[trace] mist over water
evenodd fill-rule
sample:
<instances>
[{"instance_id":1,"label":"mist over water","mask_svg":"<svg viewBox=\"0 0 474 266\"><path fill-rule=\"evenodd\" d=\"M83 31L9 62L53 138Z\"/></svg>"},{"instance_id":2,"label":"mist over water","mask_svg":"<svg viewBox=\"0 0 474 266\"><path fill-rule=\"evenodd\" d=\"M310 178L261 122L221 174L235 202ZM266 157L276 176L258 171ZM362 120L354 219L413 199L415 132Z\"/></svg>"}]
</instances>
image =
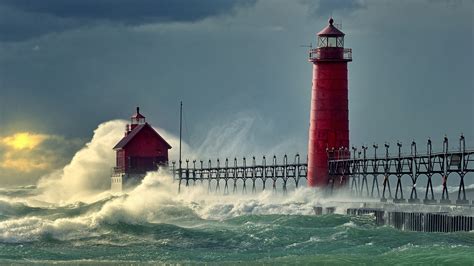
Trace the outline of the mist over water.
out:
<instances>
[{"instance_id":1,"label":"mist over water","mask_svg":"<svg viewBox=\"0 0 474 266\"><path fill-rule=\"evenodd\" d=\"M304 187L292 190L285 195L267 190L256 194L233 194L227 195L208 193L207 186L191 186L178 193L177 185L167 171L149 173L140 185L127 192L114 194L108 191L110 184L110 170L114 162L114 155L110 148L123 136L124 121L105 122L98 126L91 141L75 155L71 162L62 169L43 177L37 186L31 186L0 190L0 262L34 262L41 263L64 262L142 262L285 263L382 263L449 263L474 264L474 233L462 232L448 234L436 233L402 232L387 226L376 227L373 217L351 217L341 213L321 216L313 216L313 205L325 203L324 197L318 191ZM214 147L209 140L205 140L206 145L194 152L188 145L184 146L185 153L196 158L209 157L217 153L226 156L224 136L220 141L212 131L209 138L217 140ZM237 135L244 141L249 131L245 126L253 121L242 119L224 134ZM177 138L159 129L160 134L177 148ZM240 149L237 141L230 149ZM171 153L171 158L176 158L175 148Z\"/></svg>"}]
</instances>

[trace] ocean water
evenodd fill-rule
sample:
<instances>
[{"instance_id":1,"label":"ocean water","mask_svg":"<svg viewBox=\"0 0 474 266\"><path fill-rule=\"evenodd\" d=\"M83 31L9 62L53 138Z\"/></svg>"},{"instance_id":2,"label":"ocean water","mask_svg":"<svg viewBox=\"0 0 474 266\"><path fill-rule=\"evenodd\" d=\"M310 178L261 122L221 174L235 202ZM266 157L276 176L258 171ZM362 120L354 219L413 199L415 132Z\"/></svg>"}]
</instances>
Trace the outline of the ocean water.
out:
<instances>
[{"instance_id":1,"label":"ocean water","mask_svg":"<svg viewBox=\"0 0 474 266\"><path fill-rule=\"evenodd\" d=\"M341 213L321 216L313 215L312 206L325 201L314 191L303 187L284 195L265 192L254 195L218 195L208 194L205 188L195 187L177 193L176 185L168 176L154 173L147 176L141 185L127 193L117 194L98 192L82 199L66 202L49 202L41 190L33 186L0 190L0 263L82 263L86 264L109 263L159 263L256 264L449 264L474 265L474 232L440 233L405 232L386 226L376 226L372 216L351 217Z\"/></svg>"}]
</instances>

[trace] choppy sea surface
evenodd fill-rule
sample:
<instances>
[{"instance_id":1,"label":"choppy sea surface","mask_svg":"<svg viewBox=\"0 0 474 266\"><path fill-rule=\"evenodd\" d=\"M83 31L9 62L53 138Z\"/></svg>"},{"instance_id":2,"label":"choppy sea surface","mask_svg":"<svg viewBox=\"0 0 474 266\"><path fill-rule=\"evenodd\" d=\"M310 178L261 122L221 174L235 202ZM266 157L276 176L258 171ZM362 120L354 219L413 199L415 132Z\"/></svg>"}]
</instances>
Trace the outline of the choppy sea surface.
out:
<instances>
[{"instance_id":1,"label":"choppy sea surface","mask_svg":"<svg viewBox=\"0 0 474 266\"><path fill-rule=\"evenodd\" d=\"M277 195L267 192L251 195L236 195L222 196L208 195L205 189L193 188L177 194L175 184L160 175L148 175L141 186L123 194L112 194L108 192L71 202L47 202L35 186L0 189L0 263L82 263L86 264L109 263L143 263L272 264L451 264L474 265L474 232L440 233L404 232L385 226L376 226L372 216L353 217L342 214L315 216L311 207L320 200L315 192L304 188L282 195Z\"/></svg>"}]
</instances>

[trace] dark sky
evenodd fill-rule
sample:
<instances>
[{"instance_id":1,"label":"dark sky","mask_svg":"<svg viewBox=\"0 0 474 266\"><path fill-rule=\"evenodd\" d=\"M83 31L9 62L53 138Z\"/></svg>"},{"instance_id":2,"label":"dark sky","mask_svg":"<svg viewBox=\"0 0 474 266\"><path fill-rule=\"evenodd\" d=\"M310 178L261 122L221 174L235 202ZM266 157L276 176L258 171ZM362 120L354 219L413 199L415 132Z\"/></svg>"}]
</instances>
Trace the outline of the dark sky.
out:
<instances>
[{"instance_id":1,"label":"dark sky","mask_svg":"<svg viewBox=\"0 0 474 266\"><path fill-rule=\"evenodd\" d=\"M99 123L118 118L128 118L139 104L151 124L178 134L178 101L183 100L185 111L185 139L191 146L199 147L209 134L210 129L238 121L251 124L248 136L263 155L283 142L292 143L290 153L306 154L311 82L311 65L307 60L307 49L301 46L316 42L315 33L324 27L331 14L346 34L345 46L353 49L353 62L349 64L350 114L351 143L355 145L402 141L408 144L413 138L424 143L429 135L437 145L447 133L454 141L463 131L470 146L474 146L473 2L424 0L410 1L321 1L245 0L240 1L214 0L89 0L73 1L51 0L0 0L0 135L5 136L24 131L59 136L65 140L89 139Z\"/></svg>"}]
</instances>

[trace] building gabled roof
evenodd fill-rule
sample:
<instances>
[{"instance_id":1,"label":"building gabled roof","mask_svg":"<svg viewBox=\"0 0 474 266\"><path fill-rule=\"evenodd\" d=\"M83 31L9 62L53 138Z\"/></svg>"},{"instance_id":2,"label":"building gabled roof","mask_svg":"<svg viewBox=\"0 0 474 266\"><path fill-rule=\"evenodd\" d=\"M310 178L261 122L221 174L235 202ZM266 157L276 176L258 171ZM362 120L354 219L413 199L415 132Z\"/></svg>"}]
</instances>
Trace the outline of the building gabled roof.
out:
<instances>
[{"instance_id":1,"label":"building gabled roof","mask_svg":"<svg viewBox=\"0 0 474 266\"><path fill-rule=\"evenodd\" d=\"M147 123L144 124L136 126L133 130L128 133L128 135L123 138L115 145L113 149L115 150L117 149L121 149L125 147L140 131L147 127L151 129L156 135L159 138L164 142L168 149L170 149L172 148L170 144L160 135Z\"/></svg>"}]
</instances>

